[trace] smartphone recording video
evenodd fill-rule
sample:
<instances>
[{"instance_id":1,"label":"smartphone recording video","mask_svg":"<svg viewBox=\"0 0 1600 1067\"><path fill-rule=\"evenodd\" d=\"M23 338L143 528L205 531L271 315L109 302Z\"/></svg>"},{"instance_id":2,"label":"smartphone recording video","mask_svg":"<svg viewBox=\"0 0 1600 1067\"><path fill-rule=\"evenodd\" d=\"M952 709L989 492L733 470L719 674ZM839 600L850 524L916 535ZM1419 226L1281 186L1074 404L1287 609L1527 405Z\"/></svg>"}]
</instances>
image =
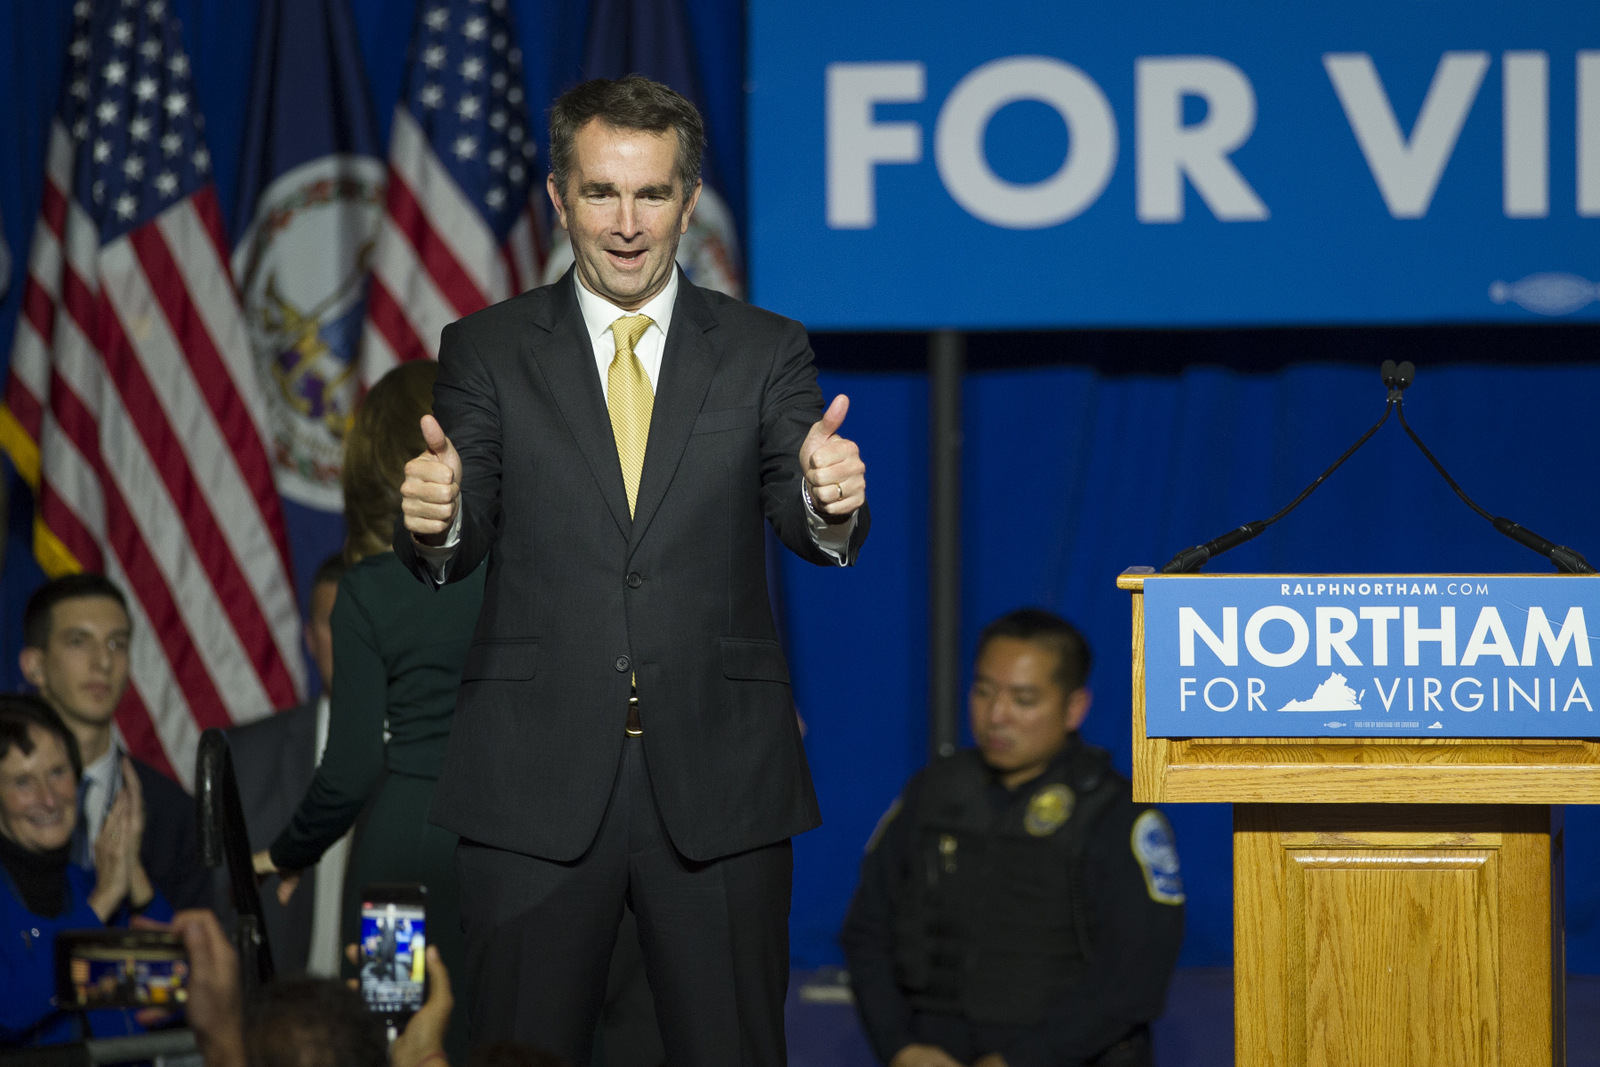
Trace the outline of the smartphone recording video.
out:
<instances>
[{"instance_id":1,"label":"smartphone recording video","mask_svg":"<svg viewBox=\"0 0 1600 1067\"><path fill-rule=\"evenodd\" d=\"M186 1004L189 969L186 951L180 938L166 931L93 929L62 931L56 939L56 976L58 1005L69 1010L94 1010L112 1008L178 1008Z\"/></svg>"},{"instance_id":2,"label":"smartphone recording video","mask_svg":"<svg viewBox=\"0 0 1600 1067\"><path fill-rule=\"evenodd\" d=\"M425 998L425 951L426 943L425 888L418 884L368 885L362 892L360 943L360 988L368 1010L398 1020L408 1017L421 1007Z\"/></svg>"}]
</instances>

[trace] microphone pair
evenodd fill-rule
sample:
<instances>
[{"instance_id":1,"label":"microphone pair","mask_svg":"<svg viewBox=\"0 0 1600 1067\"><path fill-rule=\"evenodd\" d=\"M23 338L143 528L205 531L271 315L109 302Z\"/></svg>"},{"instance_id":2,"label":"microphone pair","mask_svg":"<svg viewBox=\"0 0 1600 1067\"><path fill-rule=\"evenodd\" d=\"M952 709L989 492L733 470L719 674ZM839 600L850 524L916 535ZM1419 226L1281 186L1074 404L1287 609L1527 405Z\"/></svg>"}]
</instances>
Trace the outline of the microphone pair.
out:
<instances>
[{"instance_id":1,"label":"microphone pair","mask_svg":"<svg viewBox=\"0 0 1600 1067\"><path fill-rule=\"evenodd\" d=\"M1381 364L1380 371L1383 383L1389 388L1387 400L1392 401L1399 401L1404 390L1408 388L1415 378L1415 367L1411 361L1403 361L1397 364L1394 360L1386 360Z\"/></svg>"}]
</instances>

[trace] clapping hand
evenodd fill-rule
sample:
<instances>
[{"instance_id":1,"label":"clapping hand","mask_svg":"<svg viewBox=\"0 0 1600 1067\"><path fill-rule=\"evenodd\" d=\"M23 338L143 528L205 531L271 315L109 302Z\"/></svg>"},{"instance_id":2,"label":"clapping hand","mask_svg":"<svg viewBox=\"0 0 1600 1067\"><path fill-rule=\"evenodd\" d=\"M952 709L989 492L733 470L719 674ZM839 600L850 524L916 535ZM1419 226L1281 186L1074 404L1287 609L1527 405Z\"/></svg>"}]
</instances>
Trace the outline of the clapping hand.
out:
<instances>
[{"instance_id":1,"label":"clapping hand","mask_svg":"<svg viewBox=\"0 0 1600 1067\"><path fill-rule=\"evenodd\" d=\"M89 905L103 921L109 921L126 899L135 911L149 903L155 893L140 860L145 818L141 784L131 762L125 755L122 759L122 787L107 813L94 847L96 883L89 897Z\"/></svg>"}]
</instances>

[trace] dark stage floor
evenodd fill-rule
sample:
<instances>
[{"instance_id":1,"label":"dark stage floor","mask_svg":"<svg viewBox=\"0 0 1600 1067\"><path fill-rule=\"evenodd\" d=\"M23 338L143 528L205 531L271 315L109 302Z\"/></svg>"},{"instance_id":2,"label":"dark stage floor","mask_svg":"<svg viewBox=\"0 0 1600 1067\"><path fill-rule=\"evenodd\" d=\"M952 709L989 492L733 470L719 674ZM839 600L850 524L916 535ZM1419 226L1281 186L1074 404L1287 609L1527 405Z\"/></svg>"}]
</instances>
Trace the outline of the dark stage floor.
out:
<instances>
[{"instance_id":1,"label":"dark stage floor","mask_svg":"<svg viewBox=\"0 0 1600 1067\"><path fill-rule=\"evenodd\" d=\"M1154 1027L1157 1067L1229 1067L1233 1062L1233 1004L1231 968L1191 968L1176 972L1165 1015ZM827 969L793 972L787 1010L790 1067L876 1067L874 1059L857 1022L847 989L838 983L838 972ZM1567 1067L1600 1067L1600 975L1570 975L1567 987Z\"/></svg>"}]
</instances>

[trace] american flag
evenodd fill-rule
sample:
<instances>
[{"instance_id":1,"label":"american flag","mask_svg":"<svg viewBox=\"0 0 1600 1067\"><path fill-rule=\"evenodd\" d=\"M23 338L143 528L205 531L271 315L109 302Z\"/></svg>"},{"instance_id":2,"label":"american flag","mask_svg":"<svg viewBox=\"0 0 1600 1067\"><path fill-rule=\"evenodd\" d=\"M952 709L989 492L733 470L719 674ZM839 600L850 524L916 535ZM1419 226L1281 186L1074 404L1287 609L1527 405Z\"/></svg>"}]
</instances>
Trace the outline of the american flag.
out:
<instances>
[{"instance_id":1,"label":"american flag","mask_svg":"<svg viewBox=\"0 0 1600 1067\"><path fill-rule=\"evenodd\" d=\"M406 77L392 123L386 212L376 246L361 353L361 378L369 386L400 361L437 357L440 333L448 323L537 284L544 254L543 231L535 198L540 194L520 57L505 0L420 0L416 10Z\"/></svg>"},{"instance_id":2,"label":"american flag","mask_svg":"<svg viewBox=\"0 0 1600 1067\"><path fill-rule=\"evenodd\" d=\"M35 550L47 574L100 570L127 591L135 635L131 648L131 683L117 721L133 752L189 784L199 732L294 704L305 685L283 519L265 446L261 396L227 263L223 232L187 56L166 0L78 0L62 97L50 131L42 210L35 229L0 426L0 441L35 492Z\"/></svg>"}]
</instances>

